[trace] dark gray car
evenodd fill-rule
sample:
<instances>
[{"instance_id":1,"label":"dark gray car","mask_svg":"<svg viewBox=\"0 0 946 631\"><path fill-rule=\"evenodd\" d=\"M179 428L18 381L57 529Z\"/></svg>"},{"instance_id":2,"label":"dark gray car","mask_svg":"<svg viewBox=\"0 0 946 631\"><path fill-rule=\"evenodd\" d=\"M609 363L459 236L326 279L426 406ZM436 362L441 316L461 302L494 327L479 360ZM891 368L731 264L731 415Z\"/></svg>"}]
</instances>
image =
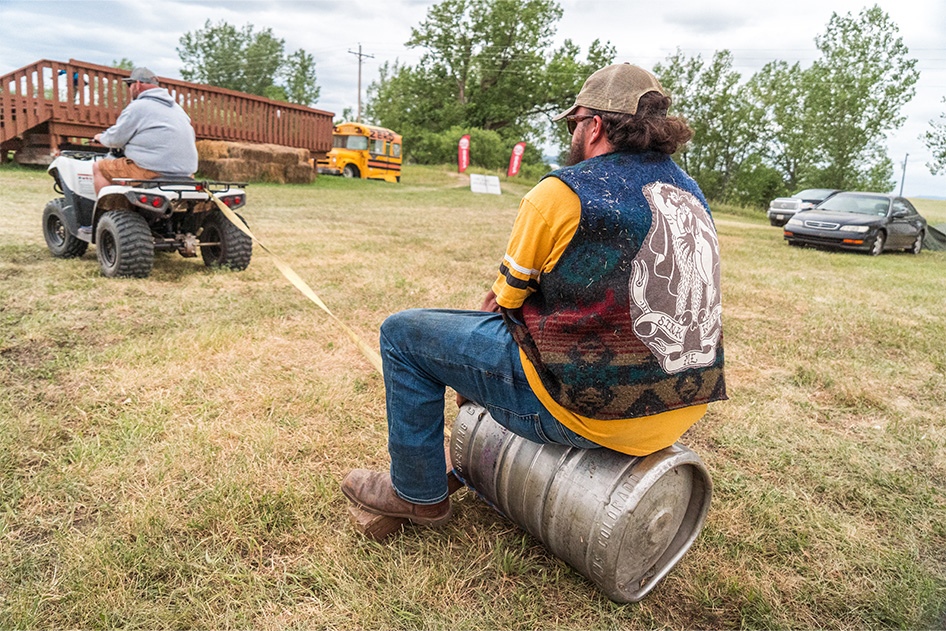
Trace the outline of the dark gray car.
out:
<instances>
[{"instance_id":1,"label":"dark gray car","mask_svg":"<svg viewBox=\"0 0 946 631\"><path fill-rule=\"evenodd\" d=\"M832 248L865 251L875 256L887 250L905 250L919 255L928 223L906 198L887 194L859 192L842 192L831 197L813 209L798 212L785 224L783 236L790 245Z\"/></svg>"}]
</instances>

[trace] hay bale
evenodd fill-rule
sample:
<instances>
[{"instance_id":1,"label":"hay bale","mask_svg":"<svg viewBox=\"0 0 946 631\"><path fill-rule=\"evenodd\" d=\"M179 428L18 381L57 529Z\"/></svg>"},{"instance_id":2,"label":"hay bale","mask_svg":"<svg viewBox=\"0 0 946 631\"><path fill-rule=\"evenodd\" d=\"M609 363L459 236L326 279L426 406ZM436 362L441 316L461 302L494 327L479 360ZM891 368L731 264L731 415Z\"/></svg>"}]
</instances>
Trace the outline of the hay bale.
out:
<instances>
[{"instance_id":1,"label":"hay bale","mask_svg":"<svg viewBox=\"0 0 946 631\"><path fill-rule=\"evenodd\" d=\"M259 181L279 183L311 183L316 173L310 163L308 150L269 144L238 143L218 141L200 141L198 145L199 161L199 171L202 177L218 180L241 181Z\"/></svg>"},{"instance_id":2,"label":"hay bale","mask_svg":"<svg viewBox=\"0 0 946 631\"><path fill-rule=\"evenodd\" d=\"M268 145L257 145L240 143L238 144L231 144L230 149L230 157L236 159L240 159L252 162L266 163L272 161L273 152Z\"/></svg>"},{"instance_id":3,"label":"hay bale","mask_svg":"<svg viewBox=\"0 0 946 631\"><path fill-rule=\"evenodd\" d=\"M199 159L210 161L229 158L229 150L228 143L222 141L202 140L196 143Z\"/></svg>"},{"instance_id":4,"label":"hay bale","mask_svg":"<svg viewBox=\"0 0 946 631\"><path fill-rule=\"evenodd\" d=\"M198 173L201 178L213 180L220 179L220 174L219 160L210 160L200 159L198 163Z\"/></svg>"},{"instance_id":5,"label":"hay bale","mask_svg":"<svg viewBox=\"0 0 946 631\"><path fill-rule=\"evenodd\" d=\"M309 184L314 180L316 171L308 163L291 165L286 167L286 181L289 183L294 183Z\"/></svg>"},{"instance_id":6,"label":"hay bale","mask_svg":"<svg viewBox=\"0 0 946 631\"><path fill-rule=\"evenodd\" d=\"M294 165L307 161L308 153L306 150L286 147L277 147L273 154L273 161L286 167Z\"/></svg>"},{"instance_id":7,"label":"hay bale","mask_svg":"<svg viewBox=\"0 0 946 631\"><path fill-rule=\"evenodd\" d=\"M269 162L264 164L259 164L257 178L264 182L280 183L281 184L286 182L285 171L282 166L273 162Z\"/></svg>"},{"instance_id":8,"label":"hay bale","mask_svg":"<svg viewBox=\"0 0 946 631\"><path fill-rule=\"evenodd\" d=\"M212 179L227 181L249 181L253 180L253 171L251 167L245 160L230 158L217 161L218 175Z\"/></svg>"}]
</instances>

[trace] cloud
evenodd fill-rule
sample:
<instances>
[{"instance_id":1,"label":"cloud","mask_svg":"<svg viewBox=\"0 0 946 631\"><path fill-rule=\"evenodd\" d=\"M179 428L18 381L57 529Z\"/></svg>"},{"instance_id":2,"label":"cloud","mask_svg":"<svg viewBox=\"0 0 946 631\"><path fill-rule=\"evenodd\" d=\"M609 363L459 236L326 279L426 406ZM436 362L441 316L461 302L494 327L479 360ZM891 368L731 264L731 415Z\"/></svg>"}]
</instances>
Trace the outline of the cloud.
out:
<instances>
[{"instance_id":1,"label":"cloud","mask_svg":"<svg viewBox=\"0 0 946 631\"><path fill-rule=\"evenodd\" d=\"M687 12L679 14L672 14L666 18L668 24L681 26L683 30L692 32L698 35L713 35L736 30L750 23L749 16L744 12L720 12L709 9L704 9L696 12Z\"/></svg>"},{"instance_id":2,"label":"cloud","mask_svg":"<svg viewBox=\"0 0 946 631\"><path fill-rule=\"evenodd\" d=\"M180 79L181 62L176 51L181 35L202 28L207 20L272 29L274 36L285 40L287 53L302 48L314 56L321 95L316 108L340 114L345 107L355 108L357 102L358 44L368 57L362 59L362 98L384 61L416 64L421 51L404 47L412 29L425 19L433 0L351 0L347 2L312 0L0 0L0 75L42 59L65 61L71 58L107 66L125 56L163 76ZM900 33L922 70L916 98L903 109L908 118L905 127L891 135L888 144L898 180L904 155L910 153L906 188L932 194L946 194L946 179L931 177L923 165L929 158L920 137L945 108L940 99L946 95L946 47L941 36L946 30L946 4L942 0L870 0L797 0L781 3L747 3L742 0L716 0L713 4L692 0L644 4L627 0L559 0L563 11L553 46L569 38L585 52L594 38L614 44L618 59L651 67L679 49L689 56L711 57L715 51L726 49L733 53L735 69L747 78L768 61L783 60L808 66L818 55L813 38L824 30L833 13L856 14L877 1L900 27Z\"/></svg>"}]
</instances>

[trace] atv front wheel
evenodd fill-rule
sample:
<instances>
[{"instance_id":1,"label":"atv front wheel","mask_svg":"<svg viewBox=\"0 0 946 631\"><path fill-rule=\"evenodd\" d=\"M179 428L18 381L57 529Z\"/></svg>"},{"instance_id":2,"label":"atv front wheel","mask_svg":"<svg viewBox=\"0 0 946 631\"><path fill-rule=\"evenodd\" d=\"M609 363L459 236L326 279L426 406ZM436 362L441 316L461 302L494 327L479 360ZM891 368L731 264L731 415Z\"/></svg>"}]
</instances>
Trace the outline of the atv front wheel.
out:
<instances>
[{"instance_id":1,"label":"atv front wheel","mask_svg":"<svg viewBox=\"0 0 946 631\"><path fill-rule=\"evenodd\" d=\"M200 251L205 265L226 267L236 271L241 271L247 268L250 262L252 254L252 239L237 227L219 210L213 210L204 221L200 235ZM244 217L237 215L242 221Z\"/></svg>"},{"instance_id":2,"label":"atv front wheel","mask_svg":"<svg viewBox=\"0 0 946 631\"><path fill-rule=\"evenodd\" d=\"M64 219L63 208L66 203L65 198L58 198L47 203L43 213L43 232L49 250L56 258L73 258L80 257L87 251L88 243L70 233Z\"/></svg>"},{"instance_id":3,"label":"atv front wheel","mask_svg":"<svg viewBox=\"0 0 946 631\"><path fill-rule=\"evenodd\" d=\"M144 278L152 272L154 257L154 240L147 221L135 212L119 210L106 212L99 221L96 231L96 251L103 275L107 277L131 277Z\"/></svg>"}]
</instances>

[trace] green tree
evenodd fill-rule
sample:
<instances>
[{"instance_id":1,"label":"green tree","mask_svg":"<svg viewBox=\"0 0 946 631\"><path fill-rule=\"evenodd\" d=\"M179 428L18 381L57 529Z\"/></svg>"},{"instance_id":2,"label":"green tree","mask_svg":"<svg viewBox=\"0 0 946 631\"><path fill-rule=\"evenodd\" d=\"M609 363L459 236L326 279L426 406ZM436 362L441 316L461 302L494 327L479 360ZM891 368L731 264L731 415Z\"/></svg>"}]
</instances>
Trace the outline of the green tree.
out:
<instances>
[{"instance_id":1,"label":"green tree","mask_svg":"<svg viewBox=\"0 0 946 631\"><path fill-rule=\"evenodd\" d=\"M823 176L822 183L837 188L852 190L863 189L887 191L893 188L893 165L887 153L885 142L887 134L903 125L902 107L912 99L919 74L906 46L898 35L898 28L877 5L862 11L858 17L832 15L825 33L814 40L822 55L807 72L807 116L809 127L818 143L817 165Z\"/></svg>"},{"instance_id":2,"label":"green tree","mask_svg":"<svg viewBox=\"0 0 946 631\"><path fill-rule=\"evenodd\" d=\"M183 35L179 41L180 46L176 49L183 64L180 75L187 80L262 96L309 105L317 100L320 91L316 82L315 63L311 55L300 49L287 57L284 52L285 44L283 39L275 37L270 28L255 33L253 26L248 24L239 29L224 21L214 24L208 19L203 28ZM278 79L285 79L284 83L278 83Z\"/></svg>"},{"instance_id":3,"label":"green tree","mask_svg":"<svg viewBox=\"0 0 946 631\"><path fill-rule=\"evenodd\" d=\"M284 71L287 99L291 102L307 105L316 103L320 94L320 88L317 84L316 75L316 65L313 57L301 48L287 57Z\"/></svg>"},{"instance_id":4,"label":"green tree","mask_svg":"<svg viewBox=\"0 0 946 631\"><path fill-rule=\"evenodd\" d=\"M252 94L263 95L266 89L274 85L284 65L284 40L274 37L271 29L267 28L258 33L253 33L251 25L246 25L243 30L243 35L245 44L239 58L242 67L241 76L243 83L242 91Z\"/></svg>"},{"instance_id":5,"label":"green tree","mask_svg":"<svg viewBox=\"0 0 946 631\"><path fill-rule=\"evenodd\" d=\"M764 163L781 175L782 183L774 192L775 196L796 191L803 187L820 185L818 171L813 167L820 152L813 132L807 103L809 91L806 81L806 74L798 63L791 65L783 61L774 61L767 64L747 82L747 95L759 109L762 117L759 129L764 130L759 145Z\"/></svg>"},{"instance_id":6,"label":"green tree","mask_svg":"<svg viewBox=\"0 0 946 631\"><path fill-rule=\"evenodd\" d=\"M711 199L762 205L775 195L812 186L848 189L891 190L893 166L886 152L886 135L903 124L902 108L913 96L918 74L894 23L877 6L863 11L858 17L833 15L824 34L815 39L822 56L807 69L774 60L741 85L739 75L732 71L729 51L717 52L708 64L699 57L687 58L680 50L654 69L674 99L674 109L690 121L696 135L678 158Z\"/></svg>"},{"instance_id":7,"label":"green tree","mask_svg":"<svg viewBox=\"0 0 946 631\"><path fill-rule=\"evenodd\" d=\"M946 169L946 111L940 117L939 122L934 121L930 121L930 129L924 134L922 138L932 155L932 161L927 165L934 176ZM946 104L946 98L944 98L942 103Z\"/></svg>"},{"instance_id":8,"label":"green tree","mask_svg":"<svg viewBox=\"0 0 946 631\"><path fill-rule=\"evenodd\" d=\"M333 118L333 124L337 125L343 122L355 120L355 112L353 108L349 106L343 108L341 114L338 114L334 120Z\"/></svg>"},{"instance_id":9,"label":"green tree","mask_svg":"<svg viewBox=\"0 0 946 631\"><path fill-rule=\"evenodd\" d=\"M113 60L112 67L121 69L129 71L133 70L135 66L133 61L130 59L124 57L120 60Z\"/></svg>"},{"instance_id":10,"label":"green tree","mask_svg":"<svg viewBox=\"0 0 946 631\"><path fill-rule=\"evenodd\" d=\"M679 50L665 62L655 65L655 71L663 87L672 95L674 112L683 116L694 130L694 138L677 157L682 165L699 184L708 198L724 201L734 201L737 197L736 183L741 165L759 150L763 112L752 104L741 81L741 75L732 69L732 54L728 51L717 51L708 64L698 55L689 58Z\"/></svg>"},{"instance_id":11,"label":"green tree","mask_svg":"<svg viewBox=\"0 0 946 631\"><path fill-rule=\"evenodd\" d=\"M568 40L557 50L550 49L556 23L563 13L555 0L443 0L429 9L425 20L413 30L406 46L424 50L418 65L383 64L377 81L369 86L365 114L371 120L415 139L420 135L445 131L454 127L498 132L506 140L526 140L532 145L541 143L551 113L564 108L574 97L586 77L597 68L611 62L615 53L613 46L594 41L585 62L580 60L578 47Z\"/></svg>"},{"instance_id":12,"label":"green tree","mask_svg":"<svg viewBox=\"0 0 946 631\"><path fill-rule=\"evenodd\" d=\"M176 49L183 64L181 75L186 80L234 90L242 90L248 86L244 79L243 53L252 35L252 26L246 25L241 32L234 26L222 21L214 26L208 18L203 29L183 34L179 41L180 46Z\"/></svg>"}]
</instances>

